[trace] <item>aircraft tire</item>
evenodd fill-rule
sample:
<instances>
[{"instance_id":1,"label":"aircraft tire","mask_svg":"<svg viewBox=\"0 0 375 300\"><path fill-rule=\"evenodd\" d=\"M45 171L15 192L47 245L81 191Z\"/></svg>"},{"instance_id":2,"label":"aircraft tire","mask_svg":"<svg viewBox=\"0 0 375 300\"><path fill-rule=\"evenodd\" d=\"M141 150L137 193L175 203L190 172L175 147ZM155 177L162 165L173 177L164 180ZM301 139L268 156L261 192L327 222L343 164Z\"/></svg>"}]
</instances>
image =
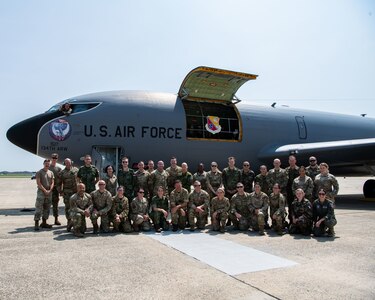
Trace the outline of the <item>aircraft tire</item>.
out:
<instances>
[{"instance_id":1,"label":"aircraft tire","mask_svg":"<svg viewBox=\"0 0 375 300\"><path fill-rule=\"evenodd\" d=\"M368 179L364 184L363 189L363 193L365 198L375 198L375 180L373 179Z\"/></svg>"}]
</instances>

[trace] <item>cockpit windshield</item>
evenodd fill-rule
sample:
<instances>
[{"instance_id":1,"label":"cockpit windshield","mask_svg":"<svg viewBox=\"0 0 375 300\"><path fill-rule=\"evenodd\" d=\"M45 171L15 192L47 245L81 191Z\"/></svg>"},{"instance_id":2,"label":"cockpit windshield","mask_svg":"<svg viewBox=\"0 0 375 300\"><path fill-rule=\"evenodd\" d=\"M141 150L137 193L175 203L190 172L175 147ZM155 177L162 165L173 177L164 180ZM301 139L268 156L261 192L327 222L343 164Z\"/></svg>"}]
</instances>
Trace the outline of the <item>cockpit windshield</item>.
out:
<instances>
[{"instance_id":1,"label":"cockpit windshield","mask_svg":"<svg viewBox=\"0 0 375 300\"><path fill-rule=\"evenodd\" d=\"M61 102L51 107L47 112L48 113L59 111L64 114L71 114L86 111L91 109L94 108L100 104L99 102L93 103L79 103L65 102Z\"/></svg>"}]
</instances>

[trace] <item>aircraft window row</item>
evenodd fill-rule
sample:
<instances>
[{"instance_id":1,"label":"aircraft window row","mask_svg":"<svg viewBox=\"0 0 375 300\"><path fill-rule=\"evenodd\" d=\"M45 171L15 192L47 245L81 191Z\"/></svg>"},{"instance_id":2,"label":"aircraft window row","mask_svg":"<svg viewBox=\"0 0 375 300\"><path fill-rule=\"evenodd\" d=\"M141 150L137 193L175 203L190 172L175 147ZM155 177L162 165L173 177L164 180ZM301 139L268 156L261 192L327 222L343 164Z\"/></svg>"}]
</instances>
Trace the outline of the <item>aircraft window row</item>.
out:
<instances>
[{"instance_id":1,"label":"aircraft window row","mask_svg":"<svg viewBox=\"0 0 375 300\"><path fill-rule=\"evenodd\" d=\"M238 115L234 106L220 103L202 102L184 100L183 103L186 115L187 131L187 138L202 139L207 139L239 141L240 137L240 127ZM207 128L212 119L208 119L214 117L220 118L218 124L214 124L214 132L210 132Z\"/></svg>"}]
</instances>

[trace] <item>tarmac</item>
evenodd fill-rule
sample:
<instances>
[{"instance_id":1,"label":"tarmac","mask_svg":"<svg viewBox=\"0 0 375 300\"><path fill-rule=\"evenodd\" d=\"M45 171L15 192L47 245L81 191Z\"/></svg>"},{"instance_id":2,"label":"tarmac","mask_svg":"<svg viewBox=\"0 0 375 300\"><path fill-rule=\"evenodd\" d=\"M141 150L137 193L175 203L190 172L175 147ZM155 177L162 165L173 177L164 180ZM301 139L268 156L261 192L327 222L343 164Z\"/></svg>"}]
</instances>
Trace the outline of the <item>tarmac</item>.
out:
<instances>
[{"instance_id":1,"label":"tarmac","mask_svg":"<svg viewBox=\"0 0 375 300\"><path fill-rule=\"evenodd\" d=\"M62 199L60 203L61 226L34 232L33 211L36 194L36 181L28 179L0 179L0 299L68 299L72 298L89 299L310 299L375 299L375 237L371 230L375 227L375 202L363 201L362 186L366 178L339 178L340 192L336 200L336 216L338 221L335 238L319 238L285 235L279 236L269 230L264 237L250 231L245 233L228 230L225 234L212 233L209 224L205 231L192 233L187 230L174 233L159 234L155 233L108 234L92 235L92 224L88 221L88 232L80 240L67 232ZM273 261L279 261L286 264L276 265Z\"/></svg>"}]
</instances>

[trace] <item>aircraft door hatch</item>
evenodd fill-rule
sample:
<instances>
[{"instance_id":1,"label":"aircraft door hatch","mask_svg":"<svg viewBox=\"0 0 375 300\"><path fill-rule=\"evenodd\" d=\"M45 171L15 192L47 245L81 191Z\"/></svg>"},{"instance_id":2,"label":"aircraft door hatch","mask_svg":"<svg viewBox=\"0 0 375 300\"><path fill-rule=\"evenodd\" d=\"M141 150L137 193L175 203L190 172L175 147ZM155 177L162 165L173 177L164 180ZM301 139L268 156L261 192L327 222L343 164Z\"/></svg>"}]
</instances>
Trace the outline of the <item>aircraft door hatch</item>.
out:
<instances>
[{"instance_id":1,"label":"aircraft door hatch","mask_svg":"<svg viewBox=\"0 0 375 300\"><path fill-rule=\"evenodd\" d=\"M104 172L104 168L109 165L110 165L114 166L116 175L120 166L121 151L121 147L99 146L93 146L92 151L92 164L96 166L98 168L101 180L103 178L104 178L105 173Z\"/></svg>"},{"instance_id":2,"label":"aircraft door hatch","mask_svg":"<svg viewBox=\"0 0 375 300\"><path fill-rule=\"evenodd\" d=\"M300 139L307 139L307 130L305 122L303 116L296 116L295 118L297 123L299 136Z\"/></svg>"}]
</instances>

